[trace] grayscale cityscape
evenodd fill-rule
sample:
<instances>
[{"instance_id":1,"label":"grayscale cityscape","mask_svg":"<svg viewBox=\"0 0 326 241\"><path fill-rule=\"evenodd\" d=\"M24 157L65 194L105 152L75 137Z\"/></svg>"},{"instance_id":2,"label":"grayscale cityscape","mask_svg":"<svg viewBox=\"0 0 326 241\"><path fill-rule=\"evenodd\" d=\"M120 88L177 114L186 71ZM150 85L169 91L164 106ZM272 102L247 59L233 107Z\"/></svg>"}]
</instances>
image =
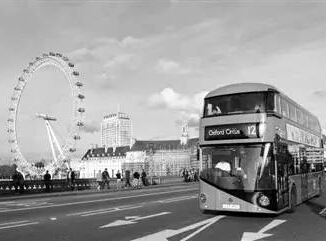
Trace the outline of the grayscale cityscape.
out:
<instances>
[{"instance_id":1,"label":"grayscale cityscape","mask_svg":"<svg viewBox=\"0 0 326 241\"><path fill-rule=\"evenodd\" d=\"M274 241L326 241L326 80L326 1L313 1L193 0L113 0L49 1L41 0L13 1L5 0L0 2L0 77L0 123L2 127L0 137L0 241L70 240L181 241L253 241L257 240Z\"/></svg>"}]
</instances>

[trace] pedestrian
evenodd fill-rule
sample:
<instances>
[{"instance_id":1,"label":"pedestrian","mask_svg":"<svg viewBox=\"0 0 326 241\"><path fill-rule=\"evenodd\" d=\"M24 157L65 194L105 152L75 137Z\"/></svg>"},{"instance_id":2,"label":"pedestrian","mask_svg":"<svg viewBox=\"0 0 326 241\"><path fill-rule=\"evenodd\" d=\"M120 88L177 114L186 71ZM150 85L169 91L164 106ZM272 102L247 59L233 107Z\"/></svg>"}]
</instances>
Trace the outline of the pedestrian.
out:
<instances>
[{"instance_id":1,"label":"pedestrian","mask_svg":"<svg viewBox=\"0 0 326 241\"><path fill-rule=\"evenodd\" d=\"M99 192L102 188L102 174L101 170L99 170L96 176L96 181L98 185L97 184L97 189Z\"/></svg>"},{"instance_id":2,"label":"pedestrian","mask_svg":"<svg viewBox=\"0 0 326 241\"><path fill-rule=\"evenodd\" d=\"M144 186L147 186L147 180L146 175L147 177L145 170L143 169L142 168L141 179Z\"/></svg>"},{"instance_id":3,"label":"pedestrian","mask_svg":"<svg viewBox=\"0 0 326 241\"><path fill-rule=\"evenodd\" d=\"M75 187L75 182L76 176L75 171L70 168L71 172L70 170L70 182L71 190L73 191Z\"/></svg>"},{"instance_id":4,"label":"pedestrian","mask_svg":"<svg viewBox=\"0 0 326 241\"><path fill-rule=\"evenodd\" d=\"M130 180L130 170L126 170L125 173L125 180L126 178L125 183L125 189L127 187L131 187Z\"/></svg>"},{"instance_id":5,"label":"pedestrian","mask_svg":"<svg viewBox=\"0 0 326 241\"><path fill-rule=\"evenodd\" d=\"M133 187L136 188L140 188L140 184L139 181L140 175L138 171L135 171L133 175Z\"/></svg>"},{"instance_id":6,"label":"pedestrian","mask_svg":"<svg viewBox=\"0 0 326 241\"><path fill-rule=\"evenodd\" d=\"M102 173L102 189L104 189L105 185L106 184L107 184L107 188L110 189L110 183L109 185L110 179L110 178L109 174L107 170L107 168L105 168L105 169Z\"/></svg>"},{"instance_id":7,"label":"pedestrian","mask_svg":"<svg viewBox=\"0 0 326 241\"><path fill-rule=\"evenodd\" d=\"M119 169L116 174L117 185L117 189L120 189L121 187L121 172L120 174Z\"/></svg>"},{"instance_id":8,"label":"pedestrian","mask_svg":"<svg viewBox=\"0 0 326 241\"><path fill-rule=\"evenodd\" d=\"M48 171L47 169L45 176L44 174L44 181L46 189L46 192L50 192L51 180L51 176Z\"/></svg>"},{"instance_id":9,"label":"pedestrian","mask_svg":"<svg viewBox=\"0 0 326 241\"><path fill-rule=\"evenodd\" d=\"M15 169L12 177L13 183L14 188L16 193L18 192L19 182L19 172Z\"/></svg>"}]
</instances>

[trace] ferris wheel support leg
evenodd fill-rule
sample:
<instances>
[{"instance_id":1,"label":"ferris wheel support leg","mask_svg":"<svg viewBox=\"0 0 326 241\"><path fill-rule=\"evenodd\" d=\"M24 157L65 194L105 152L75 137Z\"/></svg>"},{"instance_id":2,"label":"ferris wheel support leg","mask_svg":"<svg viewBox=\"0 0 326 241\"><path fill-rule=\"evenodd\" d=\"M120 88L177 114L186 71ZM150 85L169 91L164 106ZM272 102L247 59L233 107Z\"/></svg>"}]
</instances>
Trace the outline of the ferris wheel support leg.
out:
<instances>
[{"instance_id":1,"label":"ferris wheel support leg","mask_svg":"<svg viewBox=\"0 0 326 241\"><path fill-rule=\"evenodd\" d=\"M55 162L57 162L56 154L55 151L54 147L51 133L50 129L50 125L49 121L45 121L46 127L48 134L48 136L52 152L53 157Z\"/></svg>"},{"instance_id":2,"label":"ferris wheel support leg","mask_svg":"<svg viewBox=\"0 0 326 241\"><path fill-rule=\"evenodd\" d=\"M54 133L54 132L50 123L49 121L49 130L52 136L54 143L55 144L57 148L60 153L61 156L65 156L63 154L63 151L55 134Z\"/></svg>"}]
</instances>

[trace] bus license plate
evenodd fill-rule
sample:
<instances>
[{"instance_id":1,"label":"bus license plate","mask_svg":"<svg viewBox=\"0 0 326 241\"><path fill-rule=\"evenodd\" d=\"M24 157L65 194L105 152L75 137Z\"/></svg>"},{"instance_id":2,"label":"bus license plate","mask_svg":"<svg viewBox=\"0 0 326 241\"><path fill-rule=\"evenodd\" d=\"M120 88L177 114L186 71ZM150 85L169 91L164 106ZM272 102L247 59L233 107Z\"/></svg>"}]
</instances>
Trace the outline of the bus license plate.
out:
<instances>
[{"instance_id":1,"label":"bus license plate","mask_svg":"<svg viewBox=\"0 0 326 241\"><path fill-rule=\"evenodd\" d=\"M239 210L240 209L240 205L238 204L222 204L222 208L224 209L228 209Z\"/></svg>"}]
</instances>

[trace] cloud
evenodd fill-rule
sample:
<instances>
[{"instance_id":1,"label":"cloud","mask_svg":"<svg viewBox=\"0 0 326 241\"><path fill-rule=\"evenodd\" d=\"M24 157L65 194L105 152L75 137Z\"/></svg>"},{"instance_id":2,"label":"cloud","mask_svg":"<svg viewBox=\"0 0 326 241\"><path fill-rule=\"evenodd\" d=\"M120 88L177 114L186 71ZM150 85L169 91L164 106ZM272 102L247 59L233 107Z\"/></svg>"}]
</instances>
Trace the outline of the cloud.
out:
<instances>
[{"instance_id":1,"label":"cloud","mask_svg":"<svg viewBox=\"0 0 326 241\"><path fill-rule=\"evenodd\" d=\"M150 96L149 99L149 105L152 107L164 107L177 110L184 110L188 108L189 108L190 104L191 101L189 97L181 95L182 94L177 93L171 88L164 88L160 93L156 93Z\"/></svg>"},{"instance_id":2,"label":"cloud","mask_svg":"<svg viewBox=\"0 0 326 241\"><path fill-rule=\"evenodd\" d=\"M180 115L179 118L175 121L176 125L180 126L183 122L184 121L188 121L188 124L189 128L194 128L198 129L199 125L200 115L199 113L191 113L183 111L179 113L181 114Z\"/></svg>"},{"instance_id":3,"label":"cloud","mask_svg":"<svg viewBox=\"0 0 326 241\"><path fill-rule=\"evenodd\" d=\"M81 128L82 131L86 133L95 133L100 131L100 124L96 121L92 120L88 120L84 122L84 124L83 128Z\"/></svg>"},{"instance_id":4,"label":"cloud","mask_svg":"<svg viewBox=\"0 0 326 241\"><path fill-rule=\"evenodd\" d=\"M191 73L191 69L189 68L185 68L181 67L180 63L179 63L175 61L164 59L159 59L157 64L155 68L156 69L158 73L169 74L187 74Z\"/></svg>"},{"instance_id":5,"label":"cloud","mask_svg":"<svg viewBox=\"0 0 326 241\"><path fill-rule=\"evenodd\" d=\"M326 90L318 90L320 91L316 91L312 93L312 97L314 97L320 99L326 99Z\"/></svg>"},{"instance_id":6,"label":"cloud","mask_svg":"<svg viewBox=\"0 0 326 241\"><path fill-rule=\"evenodd\" d=\"M183 95L181 94L176 92L171 88L166 88L161 91L162 92L152 94L149 98L149 106L152 107L162 107L171 109L175 110L190 111L194 111L199 112L202 108L204 97L207 93L207 91L203 91L195 94L196 95L190 96Z\"/></svg>"}]
</instances>

